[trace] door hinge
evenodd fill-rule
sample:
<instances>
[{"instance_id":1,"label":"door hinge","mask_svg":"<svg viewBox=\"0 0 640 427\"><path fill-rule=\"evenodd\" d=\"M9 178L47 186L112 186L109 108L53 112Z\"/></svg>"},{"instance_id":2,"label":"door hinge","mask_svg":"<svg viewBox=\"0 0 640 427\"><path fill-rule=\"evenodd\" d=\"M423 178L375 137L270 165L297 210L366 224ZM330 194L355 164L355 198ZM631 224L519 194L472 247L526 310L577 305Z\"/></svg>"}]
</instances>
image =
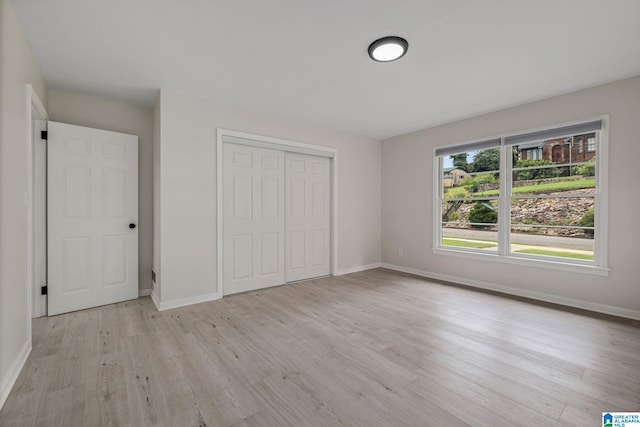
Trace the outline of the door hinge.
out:
<instances>
[{"instance_id":1,"label":"door hinge","mask_svg":"<svg viewBox=\"0 0 640 427\"><path fill-rule=\"evenodd\" d=\"M48 131L43 130L42 132L41 130L41 139L43 140L47 140L48 138Z\"/></svg>"},{"instance_id":2,"label":"door hinge","mask_svg":"<svg viewBox=\"0 0 640 427\"><path fill-rule=\"evenodd\" d=\"M47 295L48 293L48 286L46 285L41 287L41 295Z\"/></svg>"}]
</instances>

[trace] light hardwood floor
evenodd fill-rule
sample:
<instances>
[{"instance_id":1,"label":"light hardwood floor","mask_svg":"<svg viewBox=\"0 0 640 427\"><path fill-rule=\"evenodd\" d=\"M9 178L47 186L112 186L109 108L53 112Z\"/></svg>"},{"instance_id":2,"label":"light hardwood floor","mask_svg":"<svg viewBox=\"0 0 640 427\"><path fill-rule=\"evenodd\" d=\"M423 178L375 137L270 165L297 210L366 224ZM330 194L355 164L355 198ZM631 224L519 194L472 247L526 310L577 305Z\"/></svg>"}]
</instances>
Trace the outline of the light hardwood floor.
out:
<instances>
[{"instance_id":1,"label":"light hardwood floor","mask_svg":"<svg viewBox=\"0 0 640 427\"><path fill-rule=\"evenodd\" d=\"M228 297L217 301L158 313L148 298L34 321L33 352L0 414L0 426L456 426L460 425L511 426L600 426L602 411L640 411L640 323L447 285L382 269L333 278L327 278Z\"/></svg>"}]
</instances>

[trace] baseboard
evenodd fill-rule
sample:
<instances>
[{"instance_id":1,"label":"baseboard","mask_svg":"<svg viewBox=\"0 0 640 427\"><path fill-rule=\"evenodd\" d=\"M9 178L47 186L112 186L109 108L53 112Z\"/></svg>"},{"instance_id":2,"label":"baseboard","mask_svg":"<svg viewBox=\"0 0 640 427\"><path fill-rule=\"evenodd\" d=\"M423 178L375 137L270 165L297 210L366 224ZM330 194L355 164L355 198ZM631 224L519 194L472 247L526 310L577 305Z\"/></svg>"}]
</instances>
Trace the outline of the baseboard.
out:
<instances>
[{"instance_id":1,"label":"baseboard","mask_svg":"<svg viewBox=\"0 0 640 427\"><path fill-rule=\"evenodd\" d=\"M139 297L142 297L151 295L152 289L150 288L146 288L148 289L140 289L139 292Z\"/></svg>"},{"instance_id":2,"label":"baseboard","mask_svg":"<svg viewBox=\"0 0 640 427\"><path fill-rule=\"evenodd\" d=\"M32 348L30 340L28 340L23 346L18 357L11 366L7 373L0 383L0 408L1 410L8 396L27 360Z\"/></svg>"},{"instance_id":3,"label":"baseboard","mask_svg":"<svg viewBox=\"0 0 640 427\"><path fill-rule=\"evenodd\" d=\"M157 310L160 311L160 304L158 296L154 289L152 289L150 294L152 301L154 304Z\"/></svg>"},{"instance_id":4,"label":"baseboard","mask_svg":"<svg viewBox=\"0 0 640 427\"><path fill-rule=\"evenodd\" d=\"M167 301L159 301L156 295L152 292L151 296L158 311L162 311L177 308L194 304L206 302L220 299L221 297L217 292L198 296L171 300Z\"/></svg>"},{"instance_id":5,"label":"baseboard","mask_svg":"<svg viewBox=\"0 0 640 427\"><path fill-rule=\"evenodd\" d=\"M572 307L605 314L637 320L640 320L640 311L586 301L533 291L508 287L486 282L455 276L425 271L392 264L382 263L382 267L388 269L412 274L428 278L445 281L502 293Z\"/></svg>"},{"instance_id":6,"label":"baseboard","mask_svg":"<svg viewBox=\"0 0 640 427\"><path fill-rule=\"evenodd\" d=\"M339 276L368 270L381 267L383 265L380 263L372 263L374 264L370 264L364 265L348 268L336 270L334 273L334 276Z\"/></svg>"}]
</instances>

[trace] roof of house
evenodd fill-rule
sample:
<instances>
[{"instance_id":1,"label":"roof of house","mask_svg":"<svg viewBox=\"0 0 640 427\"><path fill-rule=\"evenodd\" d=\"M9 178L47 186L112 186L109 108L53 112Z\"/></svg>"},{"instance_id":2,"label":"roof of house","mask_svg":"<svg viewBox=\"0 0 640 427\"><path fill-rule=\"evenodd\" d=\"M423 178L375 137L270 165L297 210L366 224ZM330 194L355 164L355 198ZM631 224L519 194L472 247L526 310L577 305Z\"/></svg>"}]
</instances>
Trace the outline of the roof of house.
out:
<instances>
[{"instance_id":1,"label":"roof of house","mask_svg":"<svg viewBox=\"0 0 640 427\"><path fill-rule=\"evenodd\" d=\"M520 150L521 150L533 148L542 148L543 146L546 142L546 140L541 140L543 141L537 141L528 143L518 144L519 151Z\"/></svg>"},{"instance_id":2,"label":"roof of house","mask_svg":"<svg viewBox=\"0 0 640 427\"><path fill-rule=\"evenodd\" d=\"M445 173L451 173L455 171L459 171L463 173L464 174L468 173L467 172L459 168L455 167L450 167L448 168L444 168L443 171Z\"/></svg>"}]
</instances>

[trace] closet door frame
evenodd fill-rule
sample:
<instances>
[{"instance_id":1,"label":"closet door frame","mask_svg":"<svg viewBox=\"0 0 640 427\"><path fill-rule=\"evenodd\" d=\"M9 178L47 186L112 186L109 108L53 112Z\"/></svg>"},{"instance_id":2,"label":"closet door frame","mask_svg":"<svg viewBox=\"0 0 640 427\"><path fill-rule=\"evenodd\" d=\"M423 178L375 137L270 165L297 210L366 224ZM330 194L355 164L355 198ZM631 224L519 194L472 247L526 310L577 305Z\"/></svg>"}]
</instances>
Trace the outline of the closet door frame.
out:
<instances>
[{"instance_id":1,"label":"closet door frame","mask_svg":"<svg viewBox=\"0 0 640 427\"><path fill-rule=\"evenodd\" d=\"M281 150L287 152L316 155L330 158L331 172L331 194L330 198L331 208L330 235L330 257L331 261L330 274L335 276L337 263L337 224L338 220L337 211L337 188L338 178L337 167L338 149L331 147L309 144L260 135L220 128L217 128L217 184L216 188L217 212L216 225L217 247L217 286L219 295L224 296L224 282L223 267L224 263L223 242L224 229L223 218L224 213L223 208L224 193L223 186L223 172L224 164L223 147L226 141L230 143L240 144L262 148L267 148Z\"/></svg>"}]
</instances>

